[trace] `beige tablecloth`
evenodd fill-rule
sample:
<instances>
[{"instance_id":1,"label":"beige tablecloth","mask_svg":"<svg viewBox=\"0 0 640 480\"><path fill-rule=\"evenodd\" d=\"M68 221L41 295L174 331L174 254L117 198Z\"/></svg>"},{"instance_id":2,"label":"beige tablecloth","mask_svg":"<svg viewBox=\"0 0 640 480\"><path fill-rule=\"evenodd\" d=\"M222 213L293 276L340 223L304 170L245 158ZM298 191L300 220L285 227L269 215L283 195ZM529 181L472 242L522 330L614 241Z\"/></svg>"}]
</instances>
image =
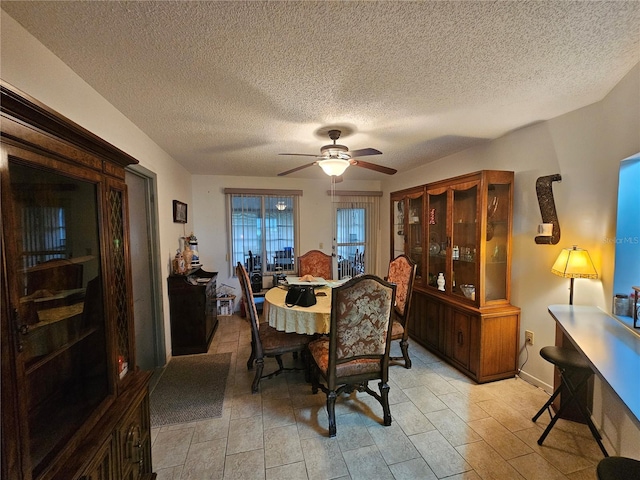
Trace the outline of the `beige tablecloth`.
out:
<instances>
[{"instance_id":1,"label":"beige tablecloth","mask_svg":"<svg viewBox=\"0 0 640 480\"><path fill-rule=\"evenodd\" d=\"M310 335L318 333L325 334L329 333L330 327L331 303L331 288L327 287L315 287L316 294L320 292L325 292L326 296L316 296L317 304L310 307L288 307L284 304L287 291L281 288L276 287L269 290L265 295L264 310L264 314L269 325L281 331L289 333L293 332Z\"/></svg>"}]
</instances>

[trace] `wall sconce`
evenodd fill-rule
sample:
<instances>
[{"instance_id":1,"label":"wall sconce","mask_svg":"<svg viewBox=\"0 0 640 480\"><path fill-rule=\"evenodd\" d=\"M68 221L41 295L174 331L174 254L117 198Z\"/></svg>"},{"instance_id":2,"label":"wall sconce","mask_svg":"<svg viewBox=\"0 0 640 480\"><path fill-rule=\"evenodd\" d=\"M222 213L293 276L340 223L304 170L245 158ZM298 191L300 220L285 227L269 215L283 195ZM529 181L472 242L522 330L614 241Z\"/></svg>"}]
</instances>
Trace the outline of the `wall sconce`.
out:
<instances>
[{"instance_id":1,"label":"wall sconce","mask_svg":"<svg viewBox=\"0 0 640 480\"><path fill-rule=\"evenodd\" d=\"M560 228L557 216L553 194L552 185L553 181L561 181L561 176L558 174L538 177L536 184L536 190L543 223L538 226L538 236L534 237L537 244L550 244L554 245L558 243L560 239ZM549 235L549 225L551 225L551 231Z\"/></svg>"},{"instance_id":2,"label":"wall sconce","mask_svg":"<svg viewBox=\"0 0 640 480\"><path fill-rule=\"evenodd\" d=\"M552 273L561 277L570 278L570 295L569 304L573 306L573 290L575 278L584 278L595 279L599 277L588 252L588 251L578 248L574 245L571 249L567 248L561 251L551 270Z\"/></svg>"}]
</instances>

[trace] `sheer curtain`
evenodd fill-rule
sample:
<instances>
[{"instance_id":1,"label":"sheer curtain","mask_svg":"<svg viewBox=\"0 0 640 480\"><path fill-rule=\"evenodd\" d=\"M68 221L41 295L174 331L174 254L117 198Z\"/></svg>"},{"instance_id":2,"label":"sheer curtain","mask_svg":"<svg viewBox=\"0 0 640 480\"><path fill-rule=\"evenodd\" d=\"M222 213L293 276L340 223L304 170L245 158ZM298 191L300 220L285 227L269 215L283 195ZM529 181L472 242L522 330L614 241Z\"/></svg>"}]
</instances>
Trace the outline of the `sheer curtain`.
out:
<instances>
[{"instance_id":1,"label":"sheer curtain","mask_svg":"<svg viewBox=\"0 0 640 480\"><path fill-rule=\"evenodd\" d=\"M335 242L334 246L338 262L338 278L365 273L376 273L378 238L380 234L379 215L379 207L381 192L345 192L335 191L332 197L335 214L334 236Z\"/></svg>"}]
</instances>

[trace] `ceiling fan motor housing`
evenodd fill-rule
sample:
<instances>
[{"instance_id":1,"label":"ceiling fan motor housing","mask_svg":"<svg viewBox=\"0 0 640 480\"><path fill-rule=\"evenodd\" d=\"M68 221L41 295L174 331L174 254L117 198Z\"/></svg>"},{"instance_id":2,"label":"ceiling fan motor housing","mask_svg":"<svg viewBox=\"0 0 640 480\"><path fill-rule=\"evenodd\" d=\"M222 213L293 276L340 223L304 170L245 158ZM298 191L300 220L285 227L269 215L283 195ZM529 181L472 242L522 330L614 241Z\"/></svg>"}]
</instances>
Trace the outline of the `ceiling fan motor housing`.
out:
<instances>
[{"instance_id":1,"label":"ceiling fan motor housing","mask_svg":"<svg viewBox=\"0 0 640 480\"><path fill-rule=\"evenodd\" d=\"M349 151L347 147L343 145L335 144L326 145L321 148L321 156L331 158L335 158L350 159L351 157L348 152Z\"/></svg>"}]
</instances>

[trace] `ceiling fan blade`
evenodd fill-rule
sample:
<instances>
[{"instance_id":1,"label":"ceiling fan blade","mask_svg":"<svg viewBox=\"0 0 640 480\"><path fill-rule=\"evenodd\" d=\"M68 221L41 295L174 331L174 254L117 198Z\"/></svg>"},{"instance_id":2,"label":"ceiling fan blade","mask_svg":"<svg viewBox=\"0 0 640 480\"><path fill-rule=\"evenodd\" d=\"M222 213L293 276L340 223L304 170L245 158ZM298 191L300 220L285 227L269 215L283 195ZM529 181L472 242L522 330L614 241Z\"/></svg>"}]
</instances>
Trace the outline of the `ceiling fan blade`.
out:
<instances>
[{"instance_id":1,"label":"ceiling fan blade","mask_svg":"<svg viewBox=\"0 0 640 480\"><path fill-rule=\"evenodd\" d=\"M316 154L309 154L291 153L281 153L277 154L280 155L299 156L303 156L314 157L318 157L318 155Z\"/></svg>"},{"instance_id":2,"label":"ceiling fan blade","mask_svg":"<svg viewBox=\"0 0 640 480\"><path fill-rule=\"evenodd\" d=\"M355 160L351 159L351 164L355 166L361 167L390 175L396 174L397 170L395 169L371 163L360 160Z\"/></svg>"},{"instance_id":3,"label":"ceiling fan blade","mask_svg":"<svg viewBox=\"0 0 640 480\"><path fill-rule=\"evenodd\" d=\"M314 165L318 162L311 162L313 163L306 164L289 170L284 172L278 173L277 177L278 176L284 176Z\"/></svg>"},{"instance_id":4,"label":"ceiling fan blade","mask_svg":"<svg viewBox=\"0 0 640 480\"><path fill-rule=\"evenodd\" d=\"M349 152L352 157L352 158L357 157L372 155L377 155L382 154L382 152L376 149L370 148L366 148L364 149L354 150Z\"/></svg>"}]
</instances>

